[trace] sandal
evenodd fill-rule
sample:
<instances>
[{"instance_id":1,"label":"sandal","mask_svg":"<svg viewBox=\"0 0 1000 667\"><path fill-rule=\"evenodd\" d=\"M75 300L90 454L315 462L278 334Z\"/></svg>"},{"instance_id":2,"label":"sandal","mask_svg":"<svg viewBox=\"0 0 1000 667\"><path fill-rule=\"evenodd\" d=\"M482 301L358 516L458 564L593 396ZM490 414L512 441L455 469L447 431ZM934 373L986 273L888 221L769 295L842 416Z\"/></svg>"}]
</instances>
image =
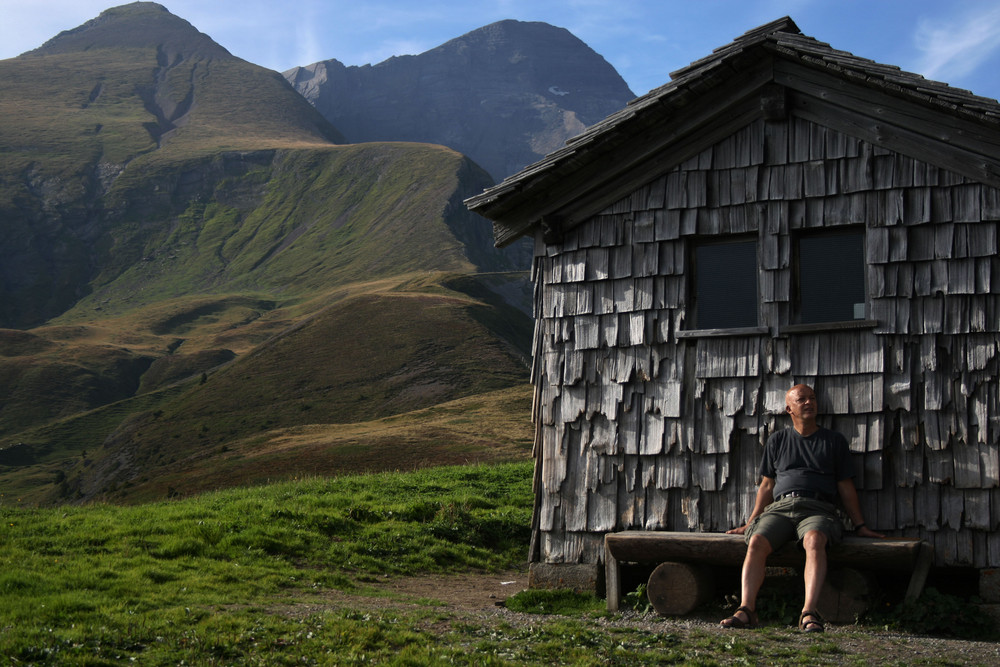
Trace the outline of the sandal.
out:
<instances>
[{"instance_id":1,"label":"sandal","mask_svg":"<svg viewBox=\"0 0 1000 667\"><path fill-rule=\"evenodd\" d=\"M825 626L821 616L816 611L803 611L799 620L799 629L807 633L821 633L825 631Z\"/></svg>"},{"instance_id":2,"label":"sandal","mask_svg":"<svg viewBox=\"0 0 1000 667\"><path fill-rule=\"evenodd\" d=\"M747 607L741 606L729 617L720 622L720 626L724 628L743 629L752 629L757 627L758 623L758 618L756 613ZM736 615L742 611L747 618L746 622Z\"/></svg>"}]
</instances>

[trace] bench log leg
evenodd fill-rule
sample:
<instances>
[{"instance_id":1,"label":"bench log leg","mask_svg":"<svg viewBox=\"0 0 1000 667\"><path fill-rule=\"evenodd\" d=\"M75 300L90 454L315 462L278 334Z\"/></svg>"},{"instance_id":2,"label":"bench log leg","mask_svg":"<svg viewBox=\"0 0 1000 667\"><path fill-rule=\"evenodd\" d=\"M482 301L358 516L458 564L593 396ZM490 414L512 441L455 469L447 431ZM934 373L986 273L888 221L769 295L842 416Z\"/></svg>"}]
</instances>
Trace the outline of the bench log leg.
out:
<instances>
[{"instance_id":1,"label":"bench log leg","mask_svg":"<svg viewBox=\"0 0 1000 667\"><path fill-rule=\"evenodd\" d=\"M869 602L873 592L877 587L874 575L851 568L834 566L829 571L817 604L817 610L827 621L837 624L853 624L869 607Z\"/></svg>"},{"instance_id":2,"label":"bench log leg","mask_svg":"<svg viewBox=\"0 0 1000 667\"><path fill-rule=\"evenodd\" d=\"M916 601L920 597L933 562L933 552L928 544L922 543L919 548L913 570L904 600L905 603L911 603Z\"/></svg>"},{"instance_id":3,"label":"bench log leg","mask_svg":"<svg viewBox=\"0 0 1000 667\"><path fill-rule=\"evenodd\" d=\"M647 588L648 599L658 614L666 616L679 616L688 614L699 606L710 600L714 593L714 582L711 569L707 566L698 564L675 562L664 562L657 566L649 577Z\"/></svg>"},{"instance_id":4,"label":"bench log leg","mask_svg":"<svg viewBox=\"0 0 1000 667\"><path fill-rule=\"evenodd\" d=\"M605 571L606 605L607 611L611 613L615 613L619 610L620 598L620 578L619 565L617 560L612 554L606 543L605 546Z\"/></svg>"}]
</instances>

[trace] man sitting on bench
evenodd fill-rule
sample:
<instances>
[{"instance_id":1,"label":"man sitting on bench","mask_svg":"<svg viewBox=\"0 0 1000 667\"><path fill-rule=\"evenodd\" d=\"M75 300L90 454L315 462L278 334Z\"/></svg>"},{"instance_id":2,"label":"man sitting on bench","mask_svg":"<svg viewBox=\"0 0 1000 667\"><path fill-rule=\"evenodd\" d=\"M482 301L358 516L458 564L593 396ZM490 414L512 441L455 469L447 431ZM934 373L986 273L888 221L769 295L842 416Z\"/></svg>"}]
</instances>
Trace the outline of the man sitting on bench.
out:
<instances>
[{"instance_id":1,"label":"man sitting on bench","mask_svg":"<svg viewBox=\"0 0 1000 667\"><path fill-rule=\"evenodd\" d=\"M773 433L768 440L760 467L761 480L752 513L744 526L726 531L731 534L744 534L747 545L741 579L741 603L735 613L719 623L724 628L752 628L757 626L756 598L764 579L767 556L795 538L799 539L806 556L804 572L805 596L798 627L805 632L824 632L824 622L816 610L827 569L826 546L841 541L842 525L833 502L838 495L858 535L864 537L884 537L866 527L853 480L853 463L845 436L817 425L817 400L813 389L806 385L796 385L786 393L786 409L794 426Z\"/></svg>"}]
</instances>

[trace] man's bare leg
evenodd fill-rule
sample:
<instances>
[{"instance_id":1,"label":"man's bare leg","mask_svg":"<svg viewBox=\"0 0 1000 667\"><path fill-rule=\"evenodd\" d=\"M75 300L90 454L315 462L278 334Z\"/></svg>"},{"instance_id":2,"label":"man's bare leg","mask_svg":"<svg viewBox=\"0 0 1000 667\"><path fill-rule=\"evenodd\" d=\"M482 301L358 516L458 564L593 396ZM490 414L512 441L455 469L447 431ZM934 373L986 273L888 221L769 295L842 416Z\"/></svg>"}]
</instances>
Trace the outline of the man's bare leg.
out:
<instances>
[{"instance_id":1,"label":"man's bare leg","mask_svg":"<svg viewBox=\"0 0 1000 667\"><path fill-rule=\"evenodd\" d=\"M725 627L737 627L730 621L734 618L746 625L756 625L756 614L748 614L744 609L754 612L756 607L756 599L765 578L766 560L773 550L768 540L762 535L753 535L748 544L741 575L741 599L740 608L729 619L725 619L720 623Z\"/></svg>"},{"instance_id":2,"label":"man's bare leg","mask_svg":"<svg viewBox=\"0 0 1000 667\"><path fill-rule=\"evenodd\" d=\"M741 605L753 610L756 608L756 599L765 578L766 560L773 550L769 541L762 535L753 535L749 542L741 576Z\"/></svg>"},{"instance_id":3,"label":"man's bare leg","mask_svg":"<svg viewBox=\"0 0 1000 667\"><path fill-rule=\"evenodd\" d=\"M826 535L820 531L808 531L803 539L803 546L806 556L804 575L805 595L802 613L815 612L827 573L827 558L826 547L828 540ZM823 627L819 617L807 616L803 619L807 625L812 625L815 631L821 631Z\"/></svg>"}]
</instances>

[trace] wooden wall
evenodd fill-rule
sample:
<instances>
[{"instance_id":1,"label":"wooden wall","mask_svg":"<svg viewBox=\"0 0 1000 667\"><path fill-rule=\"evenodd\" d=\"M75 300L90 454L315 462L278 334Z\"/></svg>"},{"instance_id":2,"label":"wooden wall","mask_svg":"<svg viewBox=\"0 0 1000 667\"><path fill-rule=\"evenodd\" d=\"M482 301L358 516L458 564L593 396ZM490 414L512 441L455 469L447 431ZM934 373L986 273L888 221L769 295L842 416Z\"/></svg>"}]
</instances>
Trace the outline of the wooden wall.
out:
<instances>
[{"instance_id":1,"label":"wooden wall","mask_svg":"<svg viewBox=\"0 0 1000 667\"><path fill-rule=\"evenodd\" d=\"M819 394L824 423L848 435L858 470L857 483L869 525L893 535L920 536L935 545L937 565L1000 566L998 346L1000 342L1000 259L998 255L999 192L951 173L794 117L780 123L759 121L706 150L565 234L558 245L536 241L534 265L536 323L534 367L537 477L535 561L554 563L596 563L602 561L604 532L637 528L720 532L742 523L752 508L762 444L772 430L789 425L783 414L785 391L798 381L813 384ZM877 323L856 328L791 332L792 234L797 229L865 224L869 315ZM757 233L760 259L761 332L735 336L684 336L688 283L685 270L695 236Z\"/></svg>"}]
</instances>

